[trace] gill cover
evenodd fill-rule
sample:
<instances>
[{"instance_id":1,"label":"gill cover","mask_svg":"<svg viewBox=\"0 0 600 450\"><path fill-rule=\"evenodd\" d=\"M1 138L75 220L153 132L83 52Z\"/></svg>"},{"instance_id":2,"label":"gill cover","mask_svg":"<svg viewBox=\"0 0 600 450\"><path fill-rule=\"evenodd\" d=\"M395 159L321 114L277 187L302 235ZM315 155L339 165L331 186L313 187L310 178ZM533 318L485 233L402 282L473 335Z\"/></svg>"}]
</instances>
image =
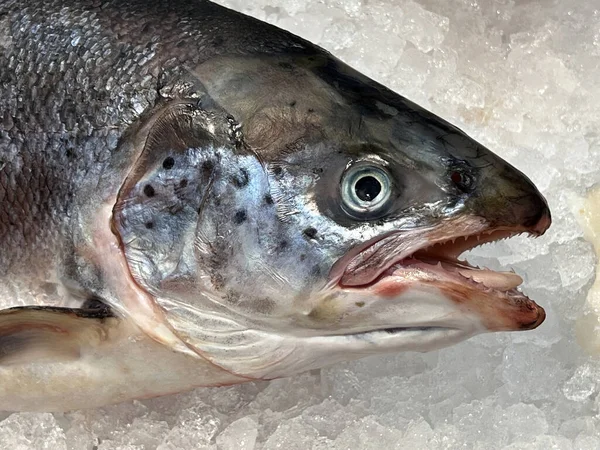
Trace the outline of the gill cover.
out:
<instances>
[{"instance_id":1,"label":"gill cover","mask_svg":"<svg viewBox=\"0 0 600 450\"><path fill-rule=\"evenodd\" d=\"M193 245L198 219L216 173L222 150L242 151L236 124L232 118L224 113L207 111L192 103L176 103L159 112L159 116L149 131L139 157L120 190L113 212L114 226L126 254L133 277L147 289L155 290L173 275L191 275L195 266Z\"/></svg>"},{"instance_id":2,"label":"gill cover","mask_svg":"<svg viewBox=\"0 0 600 450\"><path fill-rule=\"evenodd\" d=\"M282 234L265 169L256 155L245 146L238 123L224 111L203 109L197 102L177 102L159 111L148 133L139 157L120 190L114 210L112 227L120 242L133 278L151 296L165 313L169 324L182 340L202 356L218 366L242 376L259 377L264 375L264 366L267 361L275 363L289 353L280 348L282 339L278 334L262 332L252 321L257 316L267 317L274 309L278 291L290 288L261 259L266 247ZM252 292L252 283L260 284L270 292L253 297L245 291Z\"/></svg>"}]
</instances>

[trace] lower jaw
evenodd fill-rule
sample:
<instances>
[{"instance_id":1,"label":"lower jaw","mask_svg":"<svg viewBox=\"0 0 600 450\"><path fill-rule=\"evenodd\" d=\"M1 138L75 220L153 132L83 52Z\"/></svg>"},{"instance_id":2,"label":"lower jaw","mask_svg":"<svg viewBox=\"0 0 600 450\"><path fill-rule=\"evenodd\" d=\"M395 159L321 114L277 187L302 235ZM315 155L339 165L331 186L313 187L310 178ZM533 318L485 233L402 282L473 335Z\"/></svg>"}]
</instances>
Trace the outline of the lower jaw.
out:
<instances>
[{"instance_id":1,"label":"lower jaw","mask_svg":"<svg viewBox=\"0 0 600 450\"><path fill-rule=\"evenodd\" d=\"M533 329L539 326L546 317L543 309L516 288L504 291L493 289L462 276L452 270L448 271L443 266L433 265L420 261L410 261L407 265L395 266L390 269L372 284L363 288L352 287L347 289L354 292L361 292L365 295L376 297L384 301L403 302L402 297L414 295L439 297L440 301L447 301L454 311L451 315L453 319L446 322L439 320L429 324L423 323L413 327L407 326L387 327L371 332L384 332L391 335L411 331L456 330L463 329L468 330L477 329L484 332L503 331L520 331Z\"/></svg>"}]
</instances>

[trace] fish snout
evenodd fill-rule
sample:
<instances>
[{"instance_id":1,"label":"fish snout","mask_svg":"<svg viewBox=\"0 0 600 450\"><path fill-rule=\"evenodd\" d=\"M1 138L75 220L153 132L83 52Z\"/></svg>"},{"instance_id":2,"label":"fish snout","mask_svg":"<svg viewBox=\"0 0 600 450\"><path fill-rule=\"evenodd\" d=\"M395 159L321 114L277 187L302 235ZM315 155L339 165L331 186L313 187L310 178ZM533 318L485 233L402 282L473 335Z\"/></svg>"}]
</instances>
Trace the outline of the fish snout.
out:
<instances>
[{"instance_id":1,"label":"fish snout","mask_svg":"<svg viewBox=\"0 0 600 450\"><path fill-rule=\"evenodd\" d=\"M508 164L503 162L501 170L497 170L493 167L483 173L477 188L479 192L473 199L472 207L477 215L485 218L492 227L513 230L517 232L526 231L535 235L542 235L550 226L552 221L551 214L547 201L527 176Z\"/></svg>"}]
</instances>

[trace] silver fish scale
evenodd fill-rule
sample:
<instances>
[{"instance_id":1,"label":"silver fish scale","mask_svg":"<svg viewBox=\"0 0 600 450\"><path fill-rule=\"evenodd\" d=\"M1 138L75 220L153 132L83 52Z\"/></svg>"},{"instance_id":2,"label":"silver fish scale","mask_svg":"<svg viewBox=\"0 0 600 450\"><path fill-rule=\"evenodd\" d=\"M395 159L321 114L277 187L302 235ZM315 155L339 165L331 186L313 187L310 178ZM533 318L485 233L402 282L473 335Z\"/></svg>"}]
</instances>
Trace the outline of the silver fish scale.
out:
<instances>
[{"instance_id":1,"label":"silver fish scale","mask_svg":"<svg viewBox=\"0 0 600 450\"><path fill-rule=\"evenodd\" d=\"M50 261L57 262L56 254L59 249L69 252L69 228L81 205L96 186L122 135L141 115L156 103L159 90L165 88L182 67L189 67L217 53L278 52L303 47L304 43L283 32L259 33L252 20L235 15L223 16L222 8L205 1L134 1L130 2L83 0L28 0L16 2L0 1L0 195L0 266L0 273L19 273L25 265L30 272L32 261L43 272L47 270Z\"/></svg>"}]
</instances>

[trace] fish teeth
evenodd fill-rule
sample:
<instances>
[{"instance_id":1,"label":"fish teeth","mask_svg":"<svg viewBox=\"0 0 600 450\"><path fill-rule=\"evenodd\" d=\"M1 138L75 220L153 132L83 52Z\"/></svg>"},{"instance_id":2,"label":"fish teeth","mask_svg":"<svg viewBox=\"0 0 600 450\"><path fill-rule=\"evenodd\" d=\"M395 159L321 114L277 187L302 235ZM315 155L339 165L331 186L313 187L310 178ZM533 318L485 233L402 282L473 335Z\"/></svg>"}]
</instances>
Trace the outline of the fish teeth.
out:
<instances>
[{"instance_id":1,"label":"fish teeth","mask_svg":"<svg viewBox=\"0 0 600 450\"><path fill-rule=\"evenodd\" d=\"M507 291L515 288L523 283L523 279L518 275L512 272L495 272L485 268L486 269L470 270L459 269L458 272L464 277L473 279L473 280L486 286L494 290Z\"/></svg>"}]
</instances>

